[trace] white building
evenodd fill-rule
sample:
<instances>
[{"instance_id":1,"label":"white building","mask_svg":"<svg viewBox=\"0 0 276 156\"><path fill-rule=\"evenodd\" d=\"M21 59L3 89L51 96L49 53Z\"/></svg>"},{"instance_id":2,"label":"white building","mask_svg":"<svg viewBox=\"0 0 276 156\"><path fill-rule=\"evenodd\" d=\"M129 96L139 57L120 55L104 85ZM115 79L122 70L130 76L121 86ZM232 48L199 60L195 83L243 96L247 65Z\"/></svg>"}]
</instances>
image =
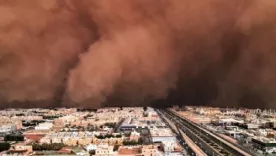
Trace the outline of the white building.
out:
<instances>
[{"instance_id":1,"label":"white building","mask_svg":"<svg viewBox=\"0 0 276 156\"><path fill-rule=\"evenodd\" d=\"M152 108L148 107L147 110L148 117L154 117L158 116L157 112Z\"/></svg>"},{"instance_id":2,"label":"white building","mask_svg":"<svg viewBox=\"0 0 276 156\"><path fill-rule=\"evenodd\" d=\"M41 123L34 128L37 130L49 130L53 127L53 123Z\"/></svg>"},{"instance_id":3,"label":"white building","mask_svg":"<svg viewBox=\"0 0 276 156\"><path fill-rule=\"evenodd\" d=\"M52 143L62 143L62 138L52 138Z\"/></svg>"},{"instance_id":4,"label":"white building","mask_svg":"<svg viewBox=\"0 0 276 156\"><path fill-rule=\"evenodd\" d=\"M171 141L175 141L176 139L175 135L172 132L169 128L152 128L151 130L150 128L151 139L152 137L152 142L156 142Z\"/></svg>"},{"instance_id":5,"label":"white building","mask_svg":"<svg viewBox=\"0 0 276 156\"><path fill-rule=\"evenodd\" d=\"M165 156L170 156L174 154L181 154L181 148L177 142L175 141L163 141L162 144L164 150Z\"/></svg>"},{"instance_id":6,"label":"white building","mask_svg":"<svg viewBox=\"0 0 276 156\"><path fill-rule=\"evenodd\" d=\"M264 129L259 129L256 131L256 135L259 136L267 136L268 135L268 131Z\"/></svg>"},{"instance_id":7,"label":"white building","mask_svg":"<svg viewBox=\"0 0 276 156\"><path fill-rule=\"evenodd\" d=\"M261 126L258 124L254 124L249 123L245 124L246 128L249 129L257 129Z\"/></svg>"},{"instance_id":8,"label":"white building","mask_svg":"<svg viewBox=\"0 0 276 156\"><path fill-rule=\"evenodd\" d=\"M16 130L17 128L18 127L14 124L3 124L5 125L0 125L0 133L8 133Z\"/></svg>"},{"instance_id":9,"label":"white building","mask_svg":"<svg viewBox=\"0 0 276 156\"><path fill-rule=\"evenodd\" d=\"M88 144L90 145L86 146L86 151L96 150L97 149L97 145L93 144Z\"/></svg>"},{"instance_id":10,"label":"white building","mask_svg":"<svg viewBox=\"0 0 276 156\"><path fill-rule=\"evenodd\" d=\"M133 131L132 133L131 131L130 140L138 141L140 137L140 133L139 133L135 131Z\"/></svg>"}]
</instances>

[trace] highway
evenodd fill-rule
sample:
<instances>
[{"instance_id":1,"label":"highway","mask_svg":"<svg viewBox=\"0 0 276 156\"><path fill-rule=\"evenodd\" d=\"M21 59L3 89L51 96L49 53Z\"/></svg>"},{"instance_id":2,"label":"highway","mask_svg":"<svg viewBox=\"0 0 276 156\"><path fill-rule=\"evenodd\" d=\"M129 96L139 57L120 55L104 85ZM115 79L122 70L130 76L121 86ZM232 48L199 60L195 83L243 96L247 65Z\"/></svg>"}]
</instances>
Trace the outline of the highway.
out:
<instances>
[{"instance_id":1,"label":"highway","mask_svg":"<svg viewBox=\"0 0 276 156\"><path fill-rule=\"evenodd\" d=\"M180 143L182 147L186 149L186 150L189 154L190 155L203 156L207 156L207 154L202 151L186 134L180 129L169 119L163 113L158 110L157 111L158 113L161 117L167 124L177 135L179 140L181 140ZM188 155L187 153L184 155Z\"/></svg>"},{"instance_id":2,"label":"highway","mask_svg":"<svg viewBox=\"0 0 276 156\"><path fill-rule=\"evenodd\" d=\"M198 125L181 116L175 112L171 110L161 110L162 114L163 114L170 120L182 131L190 138L194 141L194 143L202 149L207 155L214 156L231 156L229 155L236 156L248 156L252 155L248 153L235 146L223 139L217 136Z\"/></svg>"},{"instance_id":3,"label":"highway","mask_svg":"<svg viewBox=\"0 0 276 156\"><path fill-rule=\"evenodd\" d=\"M180 129L180 133L183 138L187 144L191 149L191 151L192 149L194 153L198 156L206 156L207 154L202 151L188 136L181 130Z\"/></svg>"}]
</instances>

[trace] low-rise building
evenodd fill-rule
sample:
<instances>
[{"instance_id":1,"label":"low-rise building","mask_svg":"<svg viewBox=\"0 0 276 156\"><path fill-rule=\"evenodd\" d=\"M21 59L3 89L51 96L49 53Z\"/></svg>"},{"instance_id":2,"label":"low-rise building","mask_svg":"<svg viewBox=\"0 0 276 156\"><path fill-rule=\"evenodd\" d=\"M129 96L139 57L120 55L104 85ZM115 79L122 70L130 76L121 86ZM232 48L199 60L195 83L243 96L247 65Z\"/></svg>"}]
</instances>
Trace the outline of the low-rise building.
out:
<instances>
[{"instance_id":1,"label":"low-rise building","mask_svg":"<svg viewBox=\"0 0 276 156\"><path fill-rule=\"evenodd\" d=\"M117 156L142 156L142 147L140 146L122 146L118 149L118 153Z\"/></svg>"},{"instance_id":2,"label":"low-rise building","mask_svg":"<svg viewBox=\"0 0 276 156\"><path fill-rule=\"evenodd\" d=\"M14 124L2 124L4 125L0 125L0 133L7 133L17 130L17 126Z\"/></svg>"},{"instance_id":3,"label":"low-rise building","mask_svg":"<svg viewBox=\"0 0 276 156\"><path fill-rule=\"evenodd\" d=\"M98 134L97 132L90 132L87 131L83 132L52 132L48 134L42 138L40 139L40 143L63 143L66 145L70 146L74 146L78 144L81 145L85 146L86 145L91 144L91 143L95 137L95 135L99 135Z\"/></svg>"},{"instance_id":4,"label":"low-rise building","mask_svg":"<svg viewBox=\"0 0 276 156\"><path fill-rule=\"evenodd\" d=\"M122 145L124 139L122 138L124 137L116 138L118 137L114 137L108 138L100 139L96 137L94 137L92 141L94 145L95 144L99 145L97 144L107 143L111 145Z\"/></svg>"},{"instance_id":5,"label":"low-rise building","mask_svg":"<svg viewBox=\"0 0 276 156\"><path fill-rule=\"evenodd\" d=\"M97 145L93 144L88 144L90 145L87 145L85 149L86 149L86 151L96 150L97 149Z\"/></svg>"},{"instance_id":6,"label":"low-rise building","mask_svg":"<svg viewBox=\"0 0 276 156\"><path fill-rule=\"evenodd\" d=\"M12 155L16 154L19 155L25 155L23 156L27 155L26 156L32 153L33 151L33 149L31 145L27 145L19 143L19 144L12 145L8 152L8 154L14 154Z\"/></svg>"},{"instance_id":7,"label":"low-rise building","mask_svg":"<svg viewBox=\"0 0 276 156\"><path fill-rule=\"evenodd\" d=\"M41 139L51 131L48 130L31 130L27 131L23 133L24 137L30 140L37 141L39 141Z\"/></svg>"},{"instance_id":8,"label":"low-rise building","mask_svg":"<svg viewBox=\"0 0 276 156\"><path fill-rule=\"evenodd\" d=\"M63 142L62 138L56 137L51 139L52 143L62 143Z\"/></svg>"},{"instance_id":9,"label":"low-rise building","mask_svg":"<svg viewBox=\"0 0 276 156\"><path fill-rule=\"evenodd\" d=\"M262 151L264 153L275 154L276 152L276 140L273 138L274 139L270 138L260 137L256 137L252 139L252 141L254 148L255 148Z\"/></svg>"},{"instance_id":10,"label":"low-rise building","mask_svg":"<svg viewBox=\"0 0 276 156\"><path fill-rule=\"evenodd\" d=\"M154 145L144 145L142 148L142 155L145 156L158 156L159 151L158 153L158 147Z\"/></svg>"},{"instance_id":11,"label":"low-rise building","mask_svg":"<svg viewBox=\"0 0 276 156\"><path fill-rule=\"evenodd\" d=\"M78 139L78 144L80 145L84 145L82 146L87 145L91 144L92 140L92 138L89 138L83 137Z\"/></svg>"},{"instance_id":12,"label":"low-rise building","mask_svg":"<svg viewBox=\"0 0 276 156\"><path fill-rule=\"evenodd\" d=\"M77 138L68 137L64 137L63 142L65 145L72 146L76 146L78 142Z\"/></svg>"},{"instance_id":13,"label":"low-rise building","mask_svg":"<svg viewBox=\"0 0 276 156\"><path fill-rule=\"evenodd\" d=\"M170 156L174 154L181 154L181 148L179 144L175 141L163 141L162 144L162 146L164 150L165 156Z\"/></svg>"},{"instance_id":14,"label":"low-rise building","mask_svg":"<svg viewBox=\"0 0 276 156\"><path fill-rule=\"evenodd\" d=\"M42 143L50 144L51 143L51 139L48 137L44 137L40 139L40 143L41 143L44 144Z\"/></svg>"},{"instance_id":15,"label":"low-rise building","mask_svg":"<svg viewBox=\"0 0 276 156\"><path fill-rule=\"evenodd\" d=\"M15 125L16 126L16 130L20 130L22 128L22 124L21 120L18 119L14 119L6 116L0 116L0 125Z\"/></svg>"},{"instance_id":16,"label":"low-rise building","mask_svg":"<svg viewBox=\"0 0 276 156\"><path fill-rule=\"evenodd\" d=\"M114 148L115 147L107 144L99 144L97 147L96 152L95 150L96 156L113 156L114 154L113 150Z\"/></svg>"},{"instance_id":17,"label":"low-rise building","mask_svg":"<svg viewBox=\"0 0 276 156\"><path fill-rule=\"evenodd\" d=\"M137 141L138 141L140 137L140 133L139 133L135 131L133 131L132 133L131 131L130 140Z\"/></svg>"},{"instance_id":18,"label":"low-rise building","mask_svg":"<svg viewBox=\"0 0 276 156\"><path fill-rule=\"evenodd\" d=\"M243 123L242 127L248 129L257 129L261 126L259 124L255 124L248 123L244 124Z\"/></svg>"},{"instance_id":19,"label":"low-rise building","mask_svg":"<svg viewBox=\"0 0 276 156\"><path fill-rule=\"evenodd\" d=\"M35 126L35 129L38 130L49 130L53 127L53 123L40 123L39 125Z\"/></svg>"},{"instance_id":20,"label":"low-rise building","mask_svg":"<svg viewBox=\"0 0 276 156\"><path fill-rule=\"evenodd\" d=\"M161 143L163 141L175 141L176 139L175 135L172 133L171 129L167 128L152 128L151 130L150 128L151 139L152 137L152 142L159 142Z\"/></svg>"}]
</instances>

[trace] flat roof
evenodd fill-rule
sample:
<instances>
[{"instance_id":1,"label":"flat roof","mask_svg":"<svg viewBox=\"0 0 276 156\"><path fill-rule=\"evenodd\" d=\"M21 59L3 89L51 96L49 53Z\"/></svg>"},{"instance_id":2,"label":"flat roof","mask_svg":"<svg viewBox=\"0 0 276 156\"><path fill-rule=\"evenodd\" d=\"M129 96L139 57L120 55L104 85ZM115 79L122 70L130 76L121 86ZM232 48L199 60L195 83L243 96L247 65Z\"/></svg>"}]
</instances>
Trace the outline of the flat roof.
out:
<instances>
[{"instance_id":1,"label":"flat roof","mask_svg":"<svg viewBox=\"0 0 276 156\"><path fill-rule=\"evenodd\" d=\"M140 154L141 147L130 147L132 148L128 147L123 147L118 150L118 154L123 155L133 155Z\"/></svg>"},{"instance_id":2,"label":"flat roof","mask_svg":"<svg viewBox=\"0 0 276 156\"><path fill-rule=\"evenodd\" d=\"M172 129L166 128L158 128L156 129L150 129L150 133L152 137L158 137L162 136L163 137L167 137L174 136L174 135L171 130Z\"/></svg>"}]
</instances>

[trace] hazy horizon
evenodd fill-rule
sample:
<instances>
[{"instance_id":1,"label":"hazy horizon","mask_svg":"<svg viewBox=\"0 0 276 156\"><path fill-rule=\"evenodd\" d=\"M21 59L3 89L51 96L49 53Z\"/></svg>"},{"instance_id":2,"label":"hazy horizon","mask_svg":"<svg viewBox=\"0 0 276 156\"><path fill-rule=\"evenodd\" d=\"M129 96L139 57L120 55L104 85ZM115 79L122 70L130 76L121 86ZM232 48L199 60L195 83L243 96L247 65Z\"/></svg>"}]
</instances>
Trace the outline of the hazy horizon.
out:
<instances>
[{"instance_id":1,"label":"hazy horizon","mask_svg":"<svg viewBox=\"0 0 276 156\"><path fill-rule=\"evenodd\" d=\"M268 108L276 108L276 74L275 70L276 64L275 47L276 31L276 0L234 0L230 1L212 0L200 0L196 1L182 0L162 0L158 1L140 0L44 0L12 1L0 0L0 108L15 107L31 108L36 107L70 107L99 108L107 106L143 106L166 107L172 105L200 105L226 107Z\"/></svg>"}]
</instances>

